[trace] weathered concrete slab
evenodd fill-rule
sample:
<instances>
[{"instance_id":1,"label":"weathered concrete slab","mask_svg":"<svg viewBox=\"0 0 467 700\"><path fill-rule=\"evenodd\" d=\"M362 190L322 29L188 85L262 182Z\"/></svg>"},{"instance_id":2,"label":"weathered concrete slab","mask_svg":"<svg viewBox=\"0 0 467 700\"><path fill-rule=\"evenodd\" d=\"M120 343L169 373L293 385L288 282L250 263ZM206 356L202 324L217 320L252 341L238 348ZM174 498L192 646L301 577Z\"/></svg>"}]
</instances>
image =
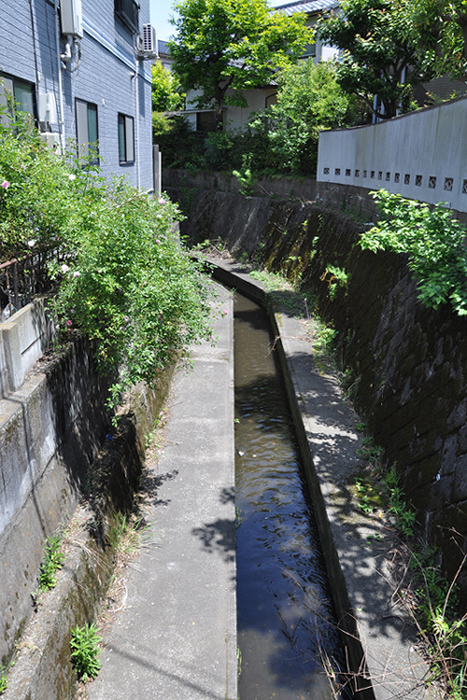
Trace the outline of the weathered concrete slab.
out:
<instances>
[{"instance_id":1,"label":"weathered concrete slab","mask_svg":"<svg viewBox=\"0 0 467 700\"><path fill-rule=\"evenodd\" d=\"M89 700L170 700L237 700L235 561L234 453L232 299L224 289L216 307L221 313L215 326L219 339L215 346L205 343L194 349L192 371L178 371L174 381L165 446L158 461L152 465L157 491L151 510L154 544L141 552L131 567L126 603L105 639L105 648L101 655L103 665L98 677L88 688Z\"/></svg>"},{"instance_id":2,"label":"weathered concrete slab","mask_svg":"<svg viewBox=\"0 0 467 700\"><path fill-rule=\"evenodd\" d=\"M53 325L45 313L45 298L38 298L33 302L27 305L8 319L0 323L0 396L4 396L11 392L16 391L22 384L28 372L49 346L54 333Z\"/></svg>"}]
</instances>

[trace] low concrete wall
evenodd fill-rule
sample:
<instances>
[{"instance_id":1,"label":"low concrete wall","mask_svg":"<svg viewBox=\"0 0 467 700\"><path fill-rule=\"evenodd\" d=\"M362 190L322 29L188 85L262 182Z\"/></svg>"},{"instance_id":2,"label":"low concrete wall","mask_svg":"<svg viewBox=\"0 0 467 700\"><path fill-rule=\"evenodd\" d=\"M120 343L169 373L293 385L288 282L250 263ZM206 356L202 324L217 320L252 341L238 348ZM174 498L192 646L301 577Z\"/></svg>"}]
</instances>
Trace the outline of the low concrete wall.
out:
<instances>
[{"instance_id":1,"label":"low concrete wall","mask_svg":"<svg viewBox=\"0 0 467 700\"><path fill-rule=\"evenodd\" d=\"M47 349L53 334L53 326L45 311L45 298L35 300L17 312L6 321L0 322L0 396L4 397L9 393L18 389L22 384L27 373L38 359Z\"/></svg>"},{"instance_id":2,"label":"low concrete wall","mask_svg":"<svg viewBox=\"0 0 467 700\"><path fill-rule=\"evenodd\" d=\"M38 363L21 387L0 401L0 560L2 564L0 576L0 662L5 664L11 656L15 644L32 612L31 592L37 587L37 572L43 556L43 545L46 538L71 518L86 482L88 471L108 433L112 432L109 415L105 407L106 385L97 371L90 348L83 340L78 339L52 361ZM159 378L157 390L150 391L144 386L134 388L124 408L131 416L122 445L115 452L105 476L107 497L117 508L130 507L132 494L137 485L137 471L140 455L144 449L144 436L151 431L168 385L169 377L168 372ZM129 478L131 463L135 477Z\"/></svg>"}]
</instances>

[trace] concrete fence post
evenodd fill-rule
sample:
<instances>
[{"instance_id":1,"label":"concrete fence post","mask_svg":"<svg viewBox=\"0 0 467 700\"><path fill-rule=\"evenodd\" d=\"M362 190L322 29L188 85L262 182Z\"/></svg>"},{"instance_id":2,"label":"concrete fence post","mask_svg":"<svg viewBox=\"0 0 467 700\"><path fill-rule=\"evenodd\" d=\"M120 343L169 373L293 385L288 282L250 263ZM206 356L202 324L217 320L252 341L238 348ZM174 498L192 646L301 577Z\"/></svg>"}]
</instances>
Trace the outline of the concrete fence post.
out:
<instances>
[{"instance_id":1,"label":"concrete fence post","mask_svg":"<svg viewBox=\"0 0 467 700\"><path fill-rule=\"evenodd\" d=\"M162 179L162 155L157 144L153 144L153 170L154 192L155 195L161 195Z\"/></svg>"}]
</instances>

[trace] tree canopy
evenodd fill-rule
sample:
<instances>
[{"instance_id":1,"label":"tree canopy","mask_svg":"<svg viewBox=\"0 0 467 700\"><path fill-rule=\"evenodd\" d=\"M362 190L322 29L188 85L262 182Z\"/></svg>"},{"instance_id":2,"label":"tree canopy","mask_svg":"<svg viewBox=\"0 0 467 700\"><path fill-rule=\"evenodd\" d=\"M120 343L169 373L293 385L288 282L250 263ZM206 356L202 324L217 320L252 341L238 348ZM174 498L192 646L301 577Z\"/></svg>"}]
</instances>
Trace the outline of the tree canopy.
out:
<instances>
[{"instance_id":1,"label":"tree canopy","mask_svg":"<svg viewBox=\"0 0 467 700\"><path fill-rule=\"evenodd\" d=\"M321 38L342 50L342 59L338 67L337 80L345 91L360 96L374 111L379 117L388 118L395 116L399 109L408 109L412 96L412 86L431 76L431 69L418 49L418 43L413 34L408 3L417 4L414 0L342 0L340 11L324 14L318 22L317 31ZM378 96L382 109L373 104L374 94Z\"/></svg>"},{"instance_id":2,"label":"tree canopy","mask_svg":"<svg viewBox=\"0 0 467 700\"><path fill-rule=\"evenodd\" d=\"M448 73L451 77L465 78L467 71L467 0L405 0L404 9L409 21L410 35L427 65L438 75Z\"/></svg>"},{"instance_id":3,"label":"tree canopy","mask_svg":"<svg viewBox=\"0 0 467 700\"><path fill-rule=\"evenodd\" d=\"M182 107L184 100L184 96L179 89L179 82L174 74L159 62L157 62L151 66L152 82L152 111L159 112L174 111Z\"/></svg>"},{"instance_id":4,"label":"tree canopy","mask_svg":"<svg viewBox=\"0 0 467 700\"><path fill-rule=\"evenodd\" d=\"M247 105L241 90L267 85L277 69L297 59L305 45L311 42L310 31L305 25L305 14L299 13L289 16L282 12L272 12L266 0L180 0L174 5L179 17L172 21L176 29L176 37L169 43L171 55L174 60L173 69L178 76L183 89L199 91L195 106L214 108L217 128L222 125L222 111L225 104Z\"/></svg>"}]
</instances>

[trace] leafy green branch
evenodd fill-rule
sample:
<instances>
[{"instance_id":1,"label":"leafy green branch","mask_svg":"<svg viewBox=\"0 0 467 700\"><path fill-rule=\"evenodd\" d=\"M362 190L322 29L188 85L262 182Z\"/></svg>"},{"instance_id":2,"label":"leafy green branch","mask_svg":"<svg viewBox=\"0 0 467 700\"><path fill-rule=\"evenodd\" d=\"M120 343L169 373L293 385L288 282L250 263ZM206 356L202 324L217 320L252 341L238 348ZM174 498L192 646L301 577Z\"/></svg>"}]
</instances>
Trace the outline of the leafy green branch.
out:
<instances>
[{"instance_id":1,"label":"leafy green branch","mask_svg":"<svg viewBox=\"0 0 467 700\"><path fill-rule=\"evenodd\" d=\"M379 249L408 255L408 265L417 281L418 297L426 306L436 309L442 304L449 303L458 315L467 315L467 249L465 245L466 229L460 222L452 218L452 213L442 202L433 207L427 204L405 199L399 195L382 190L371 193L377 202L381 213L380 223L361 235L359 243L362 248L376 253Z\"/></svg>"}]
</instances>

